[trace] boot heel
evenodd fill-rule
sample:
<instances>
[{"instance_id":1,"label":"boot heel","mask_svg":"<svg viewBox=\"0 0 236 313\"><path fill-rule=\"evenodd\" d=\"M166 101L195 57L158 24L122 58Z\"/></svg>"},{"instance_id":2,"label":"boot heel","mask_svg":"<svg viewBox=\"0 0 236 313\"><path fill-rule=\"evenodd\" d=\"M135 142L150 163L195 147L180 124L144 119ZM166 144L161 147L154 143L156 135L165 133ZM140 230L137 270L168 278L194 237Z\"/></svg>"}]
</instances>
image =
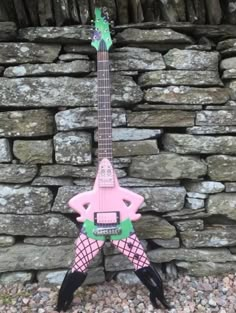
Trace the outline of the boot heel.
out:
<instances>
[{"instance_id":1,"label":"boot heel","mask_svg":"<svg viewBox=\"0 0 236 313\"><path fill-rule=\"evenodd\" d=\"M72 272L70 268L66 274L62 283L61 287L59 291L56 309L56 311L60 312L61 311L67 311L69 307L73 300L73 296L75 291L82 285L87 275L87 273L80 272L74 271L76 272Z\"/></svg>"},{"instance_id":2,"label":"boot heel","mask_svg":"<svg viewBox=\"0 0 236 313\"><path fill-rule=\"evenodd\" d=\"M158 305L156 301L158 299L165 308L169 309L173 308L168 303L165 298L164 294L162 281L160 276L158 272L150 265L151 266L144 267L139 269L135 271L135 273L143 284L145 285L150 292L150 300L152 304L155 308L158 308Z\"/></svg>"}]
</instances>

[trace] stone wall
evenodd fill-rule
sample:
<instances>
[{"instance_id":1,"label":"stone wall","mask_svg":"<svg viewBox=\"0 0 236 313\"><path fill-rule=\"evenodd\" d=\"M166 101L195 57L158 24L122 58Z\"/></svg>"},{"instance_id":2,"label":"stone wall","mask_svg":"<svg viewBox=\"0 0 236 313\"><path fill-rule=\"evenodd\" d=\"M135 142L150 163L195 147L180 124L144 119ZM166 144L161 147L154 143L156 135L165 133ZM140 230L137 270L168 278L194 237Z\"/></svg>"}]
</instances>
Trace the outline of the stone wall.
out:
<instances>
[{"instance_id":1,"label":"stone wall","mask_svg":"<svg viewBox=\"0 0 236 313\"><path fill-rule=\"evenodd\" d=\"M0 22L5 21L11 21L17 23L18 27L41 26L60 26L80 24L89 24L94 17L94 6L106 7L113 22L120 25L132 23L149 22L188 22L196 24L236 24L236 0L1 0L0 5Z\"/></svg>"},{"instance_id":2,"label":"stone wall","mask_svg":"<svg viewBox=\"0 0 236 313\"><path fill-rule=\"evenodd\" d=\"M174 29L124 29L117 32L111 54L114 164L122 186L132 189L145 197L145 203L141 209L143 218L135 223L135 228L151 260L170 276L176 276L177 271L186 271L191 275L219 274L236 270L236 50L236 37L227 33L222 37L223 30L219 27L217 31L203 37L196 31L191 33ZM91 189L96 171L96 128L97 124L96 99L96 54L90 45L90 33L86 28L76 27L20 29L17 33L9 27L9 23L2 23L0 29L0 184L0 281L23 280L34 280L60 283L66 269L72 262L74 250L73 244L81 225L76 225L75 216L66 204L74 194ZM122 281L132 280L133 264L107 244L102 251L90 265L87 283L101 282L118 274L116 278Z\"/></svg>"}]
</instances>

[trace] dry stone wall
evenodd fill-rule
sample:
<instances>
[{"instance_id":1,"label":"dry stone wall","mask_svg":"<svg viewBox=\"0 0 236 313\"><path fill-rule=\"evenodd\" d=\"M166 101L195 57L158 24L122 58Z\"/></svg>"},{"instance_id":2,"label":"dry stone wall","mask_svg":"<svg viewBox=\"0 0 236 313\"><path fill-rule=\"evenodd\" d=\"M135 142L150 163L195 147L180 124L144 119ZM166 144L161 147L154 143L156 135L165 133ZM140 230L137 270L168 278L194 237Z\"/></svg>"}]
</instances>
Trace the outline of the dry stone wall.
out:
<instances>
[{"instance_id":1,"label":"dry stone wall","mask_svg":"<svg viewBox=\"0 0 236 313\"><path fill-rule=\"evenodd\" d=\"M218 274L236 270L236 76L236 35L226 32L219 26L217 32L210 32L208 38L197 31L193 32L166 28L145 29L134 28L118 29L114 41L114 46L110 54L112 77L113 147L114 163L121 185L141 194L146 198L141 210L143 218L133 224L151 260L169 275L175 277L178 271L186 271L192 275ZM60 284L67 268L73 260L74 242L81 226L76 223L76 217L66 203L71 197L92 187L96 173L97 157L96 54L90 45L89 33L84 27L41 28L9 29L9 23L1 23L0 42L0 236L0 282L13 281L18 277L24 280L35 280ZM106 244L101 252L90 265L86 284L101 282L116 275L119 281L135 280L132 275L133 265L114 248Z\"/></svg>"},{"instance_id":2,"label":"dry stone wall","mask_svg":"<svg viewBox=\"0 0 236 313\"><path fill-rule=\"evenodd\" d=\"M0 21L12 21L17 23L19 27L40 26L56 26L80 24L89 24L94 15L94 6L106 7L110 16L116 24L126 24L131 23L160 21L175 22L187 22L201 24L219 24L223 23L236 24L236 0L141 0L24 0L20 0L16 1L12 0L1 0L0 5Z\"/></svg>"}]
</instances>

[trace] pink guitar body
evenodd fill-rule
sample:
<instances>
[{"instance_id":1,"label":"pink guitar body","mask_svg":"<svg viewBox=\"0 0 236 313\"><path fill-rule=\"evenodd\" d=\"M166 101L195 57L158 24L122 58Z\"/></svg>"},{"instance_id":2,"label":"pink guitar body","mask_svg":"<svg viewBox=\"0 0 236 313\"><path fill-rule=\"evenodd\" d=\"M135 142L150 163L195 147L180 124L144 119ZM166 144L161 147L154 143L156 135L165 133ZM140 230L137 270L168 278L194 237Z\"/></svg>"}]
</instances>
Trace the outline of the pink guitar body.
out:
<instances>
[{"instance_id":1,"label":"pink guitar body","mask_svg":"<svg viewBox=\"0 0 236 313\"><path fill-rule=\"evenodd\" d=\"M99 165L97 176L94 185L93 190L76 195L70 200L68 204L75 212L81 214L77 219L78 222L84 222L83 226L83 230L89 238L98 239L107 239L100 236L108 237L108 233L97 235L91 234L96 228L95 224L99 225L102 233L102 227L108 231L110 224L110 233L116 225L120 230L120 234L109 234L114 239L121 239L129 236L127 229L128 226L132 231L131 222L129 222L138 220L141 216L137 211L145 199L141 196L127 189L120 187L116 174L109 160L104 158ZM91 226L93 229L89 229ZM89 228L88 224L91 225Z\"/></svg>"}]
</instances>

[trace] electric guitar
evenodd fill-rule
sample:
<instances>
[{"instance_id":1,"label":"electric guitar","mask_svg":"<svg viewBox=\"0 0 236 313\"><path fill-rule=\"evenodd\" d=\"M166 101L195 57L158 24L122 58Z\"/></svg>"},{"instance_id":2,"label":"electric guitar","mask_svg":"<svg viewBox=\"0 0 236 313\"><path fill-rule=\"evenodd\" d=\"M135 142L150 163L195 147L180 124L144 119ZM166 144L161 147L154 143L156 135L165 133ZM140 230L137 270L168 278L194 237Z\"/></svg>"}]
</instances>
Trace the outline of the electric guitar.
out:
<instances>
[{"instance_id":1,"label":"electric guitar","mask_svg":"<svg viewBox=\"0 0 236 313\"><path fill-rule=\"evenodd\" d=\"M112 127L109 64L108 52L112 44L109 28L107 12L96 7L95 12L96 18L94 36L93 34L92 45L97 49L97 76L98 98L98 169L94 185L93 190L78 194L71 199L68 204L72 209L80 215L77 219L78 222L83 222L82 228L76 243L75 258L72 266L67 272L63 281L58 296L56 311L67 311L73 299L73 295L75 291L86 279L88 265L100 250L106 240L108 240L122 252L134 265L135 269L135 273L150 292L150 299L154 307L158 307L156 300L157 299L167 308L171 308L165 299L163 291L162 281L159 274L151 264L133 228L132 222L137 220L142 216L136 212L144 201L143 197L127 189L120 187L115 171L112 164Z\"/></svg>"},{"instance_id":2,"label":"electric guitar","mask_svg":"<svg viewBox=\"0 0 236 313\"><path fill-rule=\"evenodd\" d=\"M95 183L92 191L85 192L77 195L70 200L68 204L75 211L81 215L76 221L83 222L82 231L90 238L101 240L111 239L116 240L122 239L128 237L133 228L131 221L136 221L142 216L136 213L138 209L145 199L143 197L129 190L120 187L115 171L112 165L112 124L111 105L110 86L109 57L108 52L112 44L109 28L107 13L96 7L95 12L96 17L94 34L92 40L92 46L96 48L97 52L97 77L98 99L98 158L99 164Z\"/></svg>"}]
</instances>

